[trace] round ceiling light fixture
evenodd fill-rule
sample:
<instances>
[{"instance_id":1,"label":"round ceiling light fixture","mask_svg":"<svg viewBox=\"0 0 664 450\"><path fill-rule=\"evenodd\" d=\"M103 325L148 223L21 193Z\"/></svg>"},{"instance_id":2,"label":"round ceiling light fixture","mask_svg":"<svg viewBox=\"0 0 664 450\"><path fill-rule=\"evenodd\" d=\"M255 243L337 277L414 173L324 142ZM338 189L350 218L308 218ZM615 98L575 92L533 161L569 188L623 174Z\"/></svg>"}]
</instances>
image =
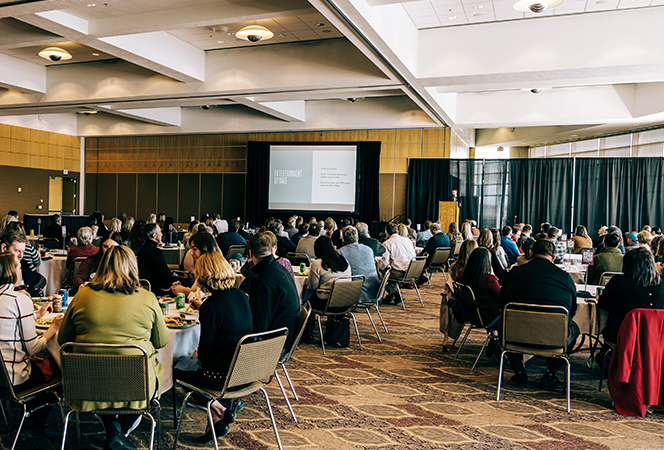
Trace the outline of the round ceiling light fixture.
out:
<instances>
[{"instance_id":1,"label":"round ceiling light fixture","mask_svg":"<svg viewBox=\"0 0 664 450\"><path fill-rule=\"evenodd\" d=\"M257 42L263 40L271 39L274 35L270 30L265 27L258 25L249 25L239 30L235 35L236 37L241 39L246 40L253 42Z\"/></svg>"},{"instance_id":2,"label":"round ceiling light fixture","mask_svg":"<svg viewBox=\"0 0 664 450\"><path fill-rule=\"evenodd\" d=\"M64 60L68 60L72 58L72 55L65 50L57 47L48 47L39 52L38 56L51 61L56 62Z\"/></svg>"},{"instance_id":3,"label":"round ceiling light fixture","mask_svg":"<svg viewBox=\"0 0 664 450\"><path fill-rule=\"evenodd\" d=\"M564 0L521 0L514 4L514 9L518 11L526 12L541 13L547 10L554 9L560 6L564 3Z\"/></svg>"}]
</instances>

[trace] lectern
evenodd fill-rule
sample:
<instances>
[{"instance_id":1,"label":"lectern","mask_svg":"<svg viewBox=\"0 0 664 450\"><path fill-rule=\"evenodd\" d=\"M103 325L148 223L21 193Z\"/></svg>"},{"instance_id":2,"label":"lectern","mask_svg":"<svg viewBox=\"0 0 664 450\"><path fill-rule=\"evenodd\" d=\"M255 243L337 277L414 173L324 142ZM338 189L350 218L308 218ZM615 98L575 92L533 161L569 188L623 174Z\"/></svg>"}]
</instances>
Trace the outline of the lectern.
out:
<instances>
[{"instance_id":1,"label":"lectern","mask_svg":"<svg viewBox=\"0 0 664 450\"><path fill-rule=\"evenodd\" d=\"M459 225L459 204L455 201L440 201L439 204L439 214L438 219L441 224L441 229L446 232L449 228L450 223L455 222Z\"/></svg>"}]
</instances>

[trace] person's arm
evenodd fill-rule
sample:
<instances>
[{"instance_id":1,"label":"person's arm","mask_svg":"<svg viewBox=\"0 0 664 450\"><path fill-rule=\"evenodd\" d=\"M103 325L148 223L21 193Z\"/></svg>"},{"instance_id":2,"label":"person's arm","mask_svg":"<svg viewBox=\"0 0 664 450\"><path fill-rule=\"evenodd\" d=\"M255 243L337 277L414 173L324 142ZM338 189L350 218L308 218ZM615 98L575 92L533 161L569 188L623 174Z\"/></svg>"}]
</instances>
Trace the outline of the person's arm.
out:
<instances>
[{"instance_id":1,"label":"person's arm","mask_svg":"<svg viewBox=\"0 0 664 450\"><path fill-rule=\"evenodd\" d=\"M320 261L317 260L312 263L307 281L307 288L314 291L319 287L320 281L320 272L322 269Z\"/></svg>"},{"instance_id":2,"label":"person's arm","mask_svg":"<svg viewBox=\"0 0 664 450\"><path fill-rule=\"evenodd\" d=\"M499 260L497 255L495 251L491 250L491 262L494 273L499 280L502 280L507 274L508 273L503 267Z\"/></svg>"},{"instance_id":3,"label":"person's arm","mask_svg":"<svg viewBox=\"0 0 664 450\"><path fill-rule=\"evenodd\" d=\"M73 316L78 306L78 302L76 300L80 298L78 295L72 299L68 306L61 324L59 331L57 335L57 341L60 346L67 342L74 342L76 339L76 332L75 327L72 316Z\"/></svg>"},{"instance_id":4,"label":"person's arm","mask_svg":"<svg viewBox=\"0 0 664 450\"><path fill-rule=\"evenodd\" d=\"M41 258L37 250L30 243L26 243L25 250L23 258L28 260L30 265L36 269L41 265Z\"/></svg>"},{"instance_id":5,"label":"person's arm","mask_svg":"<svg viewBox=\"0 0 664 450\"><path fill-rule=\"evenodd\" d=\"M624 299L620 292L618 285L621 275L616 275L610 279L603 291L601 295L597 298L598 306L602 309L611 312L614 308L622 303L624 304Z\"/></svg>"},{"instance_id":6,"label":"person's arm","mask_svg":"<svg viewBox=\"0 0 664 450\"><path fill-rule=\"evenodd\" d=\"M151 307L153 315L153 324L150 341L157 350L164 347L168 344L170 337L169 330L165 323L163 314L156 297L153 293L151 296Z\"/></svg>"},{"instance_id":7,"label":"person's arm","mask_svg":"<svg viewBox=\"0 0 664 450\"><path fill-rule=\"evenodd\" d=\"M17 293L17 301L20 326L21 338L29 355L35 355L46 347L48 340L58 331L53 325L42 335L36 334L35 320L32 300L23 293Z\"/></svg>"},{"instance_id":8,"label":"person's arm","mask_svg":"<svg viewBox=\"0 0 664 450\"><path fill-rule=\"evenodd\" d=\"M223 329L224 318L223 315L216 315L208 301L201 305L199 317L201 329L198 351L198 358L202 360L210 360L214 358L215 354L215 344L214 339L220 329Z\"/></svg>"},{"instance_id":9,"label":"person's arm","mask_svg":"<svg viewBox=\"0 0 664 450\"><path fill-rule=\"evenodd\" d=\"M89 257L81 264L73 279L73 283L74 293L76 293L82 284L89 280L93 264L94 257Z\"/></svg>"},{"instance_id":10,"label":"person's arm","mask_svg":"<svg viewBox=\"0 0 664 450\"><path fill-rule=\"evenodd\" d=\"M499 302L501 287L498 280L495 275L489 274L486 278L486 286L487 290L490 295L496 302L496 303L500 304Z\"/></svg>"}]
</instances>

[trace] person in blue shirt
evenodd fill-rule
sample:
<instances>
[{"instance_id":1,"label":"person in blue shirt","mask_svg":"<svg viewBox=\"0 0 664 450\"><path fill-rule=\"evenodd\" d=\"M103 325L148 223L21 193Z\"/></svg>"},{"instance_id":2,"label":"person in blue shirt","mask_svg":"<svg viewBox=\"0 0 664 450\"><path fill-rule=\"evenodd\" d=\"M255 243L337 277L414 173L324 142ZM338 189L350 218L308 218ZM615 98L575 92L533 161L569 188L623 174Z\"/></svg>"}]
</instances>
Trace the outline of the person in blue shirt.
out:
<instances>
[{"instance_id":1,"label":"person in blue shirt","mask_svg":"<svg viewBox=\"0 0 664 450\"><path fill-rule=\"evenodd\" d=\"M501 245L505 251L510 266L516 263L518 257L522 255L517 246L513 241L511 237L513 231L511 227L506 226L502 228L501 237Z\"/></svg>"}]
</instances>

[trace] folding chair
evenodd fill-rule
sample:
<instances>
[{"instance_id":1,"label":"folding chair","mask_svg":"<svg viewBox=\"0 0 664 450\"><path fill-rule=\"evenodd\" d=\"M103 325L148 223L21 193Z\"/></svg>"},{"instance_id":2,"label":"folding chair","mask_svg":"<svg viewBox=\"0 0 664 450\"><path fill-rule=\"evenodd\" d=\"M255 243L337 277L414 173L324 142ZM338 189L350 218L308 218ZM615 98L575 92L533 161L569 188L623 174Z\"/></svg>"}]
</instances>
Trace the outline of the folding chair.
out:
<instances>
[{"instance_id":1,"label":"folding chair","mask_svg":"<svg viewBox=\"0 0 664 450\"><path fill-rule=\"evenodd\" d=\"M405 305L399 284L405 284L414 286L415 288L422 307L424 306L417 283L418 280L421 276L426 264L427 258L426 256L418 256L410 261L408 269L407 269L402 278L393 277L387 283L396 283L397 290L401 299L402 308L405 310Z\"/></svg>"},{"instance_id":2,"label":"folding chair","mask_svg":"<svg viewBox=\"0 0 664 450\"><path fill-rule=\"evenodd\" d=\"M430 264L425 269L427 275L429 287L431 287L430 279L432 270L440 271L442 269L443 273L447 269L449 258L450 260L452 249L449 247L439 247L434 250Z\"/></svg>"},{"instance_id":3,"label":"folding chair","mask_svg":"<svg viewBox=\"0 0 664 450\"><path fill-rule=\"evenodd\" d=\"M299 253L289 252L287 254L287 258L291 263L294 268L299 267L301 263L304 263L306 267L310 267L310 260L309 256L305 253Z\"/></svg>"},{"instance_id":4,"label":"folding chair","mask_svg":"<svg viewBox=\"0 0 664 450\"><path fill-rule=\"evenodd\" d=\"M211 404L216 400L237 399L261 390L266 402L279 449L283 449L267 392L263 386L269 384L274 374L287 338L288 329L284 327L276 330L247 335L241 338L237 345L228 373L223 381L223 388L219 390L212 390L199 387L187 381L174 379L174 389L177 384L189 391L184 398L179 416L173 450L177 449L180 431L186 407L190 406L200 409L204 409L194 404L188 404L188 400L193 393L199 394L208 400L206 408L209 424L211 428L215 450L219 449L211 411ZM177 406L174 402L174 415L177 416Z\"/></svg>"},{"instance_id":5,"label":"folding chair","mask_svg":"<svg viewBox=\"0 0 664 450\"><path fill-rule=\"evenodd\" d=\"M606 286L610 280L614 275L621 275L624 273L620 272L605 272L601 274L599 285L602 286Z\"/></svg>"},{"instance_id":6,"label":"folding chair","mask_svg":"<svg viewBox=\"0 0 664 450\"><path fill-rule=\"evenodd\" d=\"M152 291L151 288L151 283L146 279L139 279L139 283L140 287L142 287L148 290L148 291Z\"/></svg>"},{"instance_id":7,"label":"folding chair","mask_svg":"<svg viewBox=\"0 0 664 450\"><path fill-rule=\"evenodd\" d=\"M246 250L247 246L237 245L231 245L228 250L226 255L226 259L230 261L232 259L238 259L239 254L240 258L244 257Z\"/></svg>"},{"instance_id":8,"label":"folding chair","mask_svg":"<svg viewBox=\"0 0 664 450\"><path fill-rule=\"evenodd\" d=\"M374 307L380 319L384 329L387 334L388 332L385 323L378 307L384 295L391 271L391 267L388 267L384 273L380 283L378 291L375 299L371 301L358 303L356 304L355 309L359 309L361 308L365 310L368 316L376 334L380 342L383 342L377 330L372 317L370 313L370 308Z\"/></svg>"},{"instance_id":9,"label":"folding chair","mask_svg":"<svg viewBox=\"0 0 664 450\"><path fill-rule=\"evenodd\" d=\"M154 395L150 395L148 364L149 360L146 350L135 344L96 344L67 342L61 348L61 356L63 388L63 403L73 409L65 417L61 447L64 450L66 441L68 423L72 413L76 414L78 440L80 445L79 406L84 401L108 403L131 403L142 405L137 408L115 408L90 410L85 412L100 415L146 415L151 421L150 449L154 448L155 428L157 428L158 449L161 432L161 407L157 397L160 386L154 386ZM157 413L157 422L149 411L151 406L155 406Z\"/></svg>"}]
</instances>

